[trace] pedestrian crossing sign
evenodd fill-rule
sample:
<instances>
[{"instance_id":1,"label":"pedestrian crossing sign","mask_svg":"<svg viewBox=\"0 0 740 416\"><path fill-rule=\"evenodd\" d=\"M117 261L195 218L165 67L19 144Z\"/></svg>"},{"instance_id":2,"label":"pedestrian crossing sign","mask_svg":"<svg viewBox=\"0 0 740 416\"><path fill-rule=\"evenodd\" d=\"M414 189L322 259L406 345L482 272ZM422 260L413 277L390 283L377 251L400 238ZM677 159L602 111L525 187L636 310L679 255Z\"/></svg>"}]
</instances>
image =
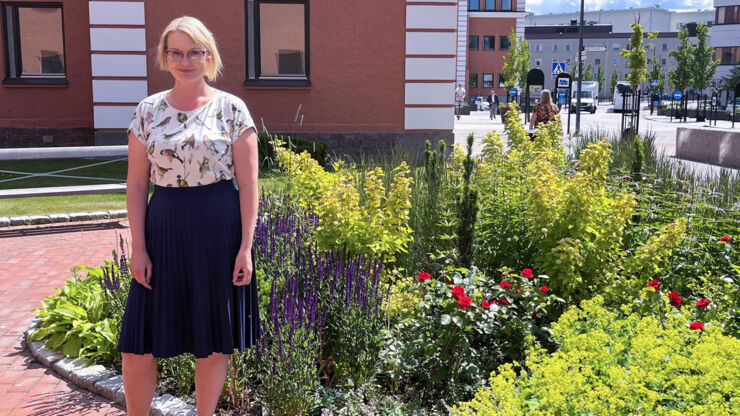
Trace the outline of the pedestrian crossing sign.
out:
<instances>
[{"instance_id":1,"label":"pedestrian crossing sign","mask_svg":"<svg viewBox=\"0 0 740 416\"><path fill-rule=\"evenodd\" d=\"M561 73L565 73L566 71L566 64L563 62L553 62L552 65L552 76L556 76Z\"/></svg>"}]
</instances>

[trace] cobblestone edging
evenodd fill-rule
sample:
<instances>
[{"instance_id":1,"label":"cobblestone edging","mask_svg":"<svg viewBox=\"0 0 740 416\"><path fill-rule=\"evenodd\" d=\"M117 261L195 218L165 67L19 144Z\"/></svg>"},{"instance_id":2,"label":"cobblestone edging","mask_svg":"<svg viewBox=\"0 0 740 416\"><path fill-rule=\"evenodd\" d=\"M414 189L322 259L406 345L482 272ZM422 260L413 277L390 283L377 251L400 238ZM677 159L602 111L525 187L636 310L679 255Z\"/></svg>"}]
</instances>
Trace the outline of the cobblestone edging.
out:
<instances>
[{"instance_id":1,"label":"cobblestone edging","mask_svg":"<svg viewBox=\"0 0 740 416\"><path fill-rule=\"evenodd\" d=\"M107 369L101 365L89 365L86 359L70 359L61 354L46 347L44 341L30 341L30 337L36 329L36 325L40 322L39 318L34 318L25 334L25 341L34 357L44 365L56 371L59 375L75 384L125 407L125 393L121 375ZM155 394L149 413L150 416L197 416L195 407L169 394L161 395Z\"/></svg>"},{"instance_id":2,"label":"cobblestone edging","mask_svg":"<svg viewBox=\"0 0 740 416\"><path fill-rule=\"evenodd\" d=\"M106 219L127 218L127 210L112 210L110 211L101 211L81 213L59 214L9 217L0 217L0 228L5 227L48 224L87 221Z\"/></svg>"}]
</instances>

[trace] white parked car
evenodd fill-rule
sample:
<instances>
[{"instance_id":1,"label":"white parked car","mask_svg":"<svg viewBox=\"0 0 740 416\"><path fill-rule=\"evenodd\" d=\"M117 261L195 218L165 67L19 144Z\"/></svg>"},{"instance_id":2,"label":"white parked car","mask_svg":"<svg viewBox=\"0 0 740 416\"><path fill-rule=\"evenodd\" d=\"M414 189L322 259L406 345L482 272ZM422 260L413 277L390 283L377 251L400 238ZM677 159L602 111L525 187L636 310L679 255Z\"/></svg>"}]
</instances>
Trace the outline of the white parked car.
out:
<instances>
[{"instance_id":1,"label":"white parked car","mask_svg":"<svg viewBox=\"0 0 740 416\"><path fill-rule=\"evenodd\" d=\"M474 104L474 108L480 110L489 110L490 105L487 101L487 97L483 96L478 96Z\"/></svg>"}]
</instances>

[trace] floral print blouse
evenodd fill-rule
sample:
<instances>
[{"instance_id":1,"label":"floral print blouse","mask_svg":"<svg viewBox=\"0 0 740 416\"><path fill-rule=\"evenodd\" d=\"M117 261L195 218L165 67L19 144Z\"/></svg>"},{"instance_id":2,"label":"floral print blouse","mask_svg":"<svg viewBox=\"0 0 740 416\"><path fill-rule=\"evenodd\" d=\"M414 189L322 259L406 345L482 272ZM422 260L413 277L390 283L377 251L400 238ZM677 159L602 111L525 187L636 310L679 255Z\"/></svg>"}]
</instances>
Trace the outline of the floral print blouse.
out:
<instances>
[{"instance_id":1,"label":"floral print blouse","mask_svg":"<svg viewBox=\"0 0 740 416\"><path fill-rule=\"evenodd\" d=\"M559 112L558 108L552 104L539 103L534 107L533 112L536 116L536 124L537 126L542 123L547 123L554 120L555 117Z\"/></svg>"},{"instance_id":2,"label":"floral print blouse","mask_svg":"<svg viewBox=\"0 0 740 416\"><path fill-rule=\"evenodd\" d=\"M148 158L151 164L150 179L155 185L167 187L191 187L211 184L223 180L231 180L235 178L232 154L232 146L243 127L256 127L245 104L240 98L222 91L214 89L214 94L208 103L192 111L181 111L171 106L166 99L167 91L159 92L141 101L137 107L128 130L147 148Z\"/></svg>"}]
</instances>

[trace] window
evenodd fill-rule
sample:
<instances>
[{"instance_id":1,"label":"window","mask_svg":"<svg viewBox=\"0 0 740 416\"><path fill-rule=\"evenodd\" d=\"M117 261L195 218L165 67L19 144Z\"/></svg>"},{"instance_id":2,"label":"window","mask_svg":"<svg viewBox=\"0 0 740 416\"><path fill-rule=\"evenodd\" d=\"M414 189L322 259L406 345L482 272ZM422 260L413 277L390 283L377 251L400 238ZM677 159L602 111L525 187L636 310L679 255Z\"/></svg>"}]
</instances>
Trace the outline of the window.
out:
<instances>
[{"instance_id":1,"label":"window","mask_svg":"<svg viewBox=\"0 0 740 416\"><path fill-rule=\"evenodd\" d=\"M484 42L483 49L486 50L494 50L495 48L495 36L484 36Z\"/></svg>"},{"instance_id":2,"label":"window","mask_svg":"<svg viewBox=\"0 0 740 416\"><path fill-rule=\"evenodd\" d=\"M720 65L735 65L740 64L740 47L715 47L715 55L714 59L720 59Z\"/></svg>"},{"instance_id":3,"label":"window","mask_svg":"<svg viewBox=\"0 0 740 416\"><path fill-rule=\"evenodd\" d=\"M493 88L493 74L484 74L486 73L482 74L482 87L485 88Z\"/></svg>"},{"instance_id":4,"label":"window","mask_svg":"<svg viewBox=\"0 0 740 416\"><path fill-rule=\"evenodd\" d=\"M538 59L535 59L535 66L541 66L542 64L542 60L540 58L536 58Z\"/></svg>"},{"instance_id":5,"label":"window","mask_svg":"<svg viewBox=\"0 0 740 416\"><path fill-rule=\"evenodd\" d=\"M511 11L512 9L512 4L511 0L501 0L501 10L504 11Z\"/></svg>"},{"instance_id":6,"label":"window","mask_svg":"<svg viewBox=\"0 0 740 416\"><path fill-rule=\"evenodd\" d=\"M479 36L475 35L476 36L469 36L469 49L472 50L478 50L479 46Z\"/></svg>"},{"instance_id":7,"label":"window","mask_svg":"<svg viewBox=\"0 0 740 416\"><path fill-rule=\"evenodd\" d=\"M631 50L631 45L628 43L626 43L624 49L627 50Z\"/></svg>"},{"instance_id":8,"label":"window","mask_svg":"<svg viewBox=\"0 0 740 416\"><path fill-rule=\"evenodd\" d=\"M557 44L553 44L553 49L552 47L553 52L557 52L559 48L559 45Z\"/></svg>"},{"instance_id":9,"label":"window","mask_svg":"<svg viewBox=\"0 0 740 416\"><path fill-rule=\"evenodd\" d=\"M603 44L601 43L595 43L595 45L593 46L598 47L603 47Z\"/></svg>"},{"instance_id":10,"label":"window","mask_svg":"<svg viewBox=\"0 0 740 416\"><path fill-rule=\"evenodd\" d=\"M508 36L500 36L500 41L499 50L508 50L510 47L510 42Z\"/></svg>"},{"instance_id":11,"label":"window","mask_svg":"<svg viewBox=\"0 0 740 416\"><path fill-rule=\"evenodd\" d=\"M619 59L617 58L613 58L612 61L612 65L614 66L618 66L619 62Z\"/></svg>"},{"instance_id":12,"label":"window","mask_svg":"<svg viewBox=\"0 0 740 416\"><path fill-rule=\"evenodd\" d=\"M504 74L498 74L498 84L499 88L505 88L505 82Z\"/></svg>"},{"instance_id":13,"label":"window","mask_svg":"<svg viewBox=\"0 0 740 416\"><path fill-rule=\"evenodd\" d=\"M66 67L62 5L55 3L44 3L40 4L27 3L23 4L3 4L3 11L6 72L5 84L59 84L66 85Z\"/></svg>"},{"instance_id":14,"label":"window","mask_svg":"<svg viewBox=\"0 0 740 416\"><path fill-rule=\"evenodd\" d=\"M255 85L310 85L309 70L309 13L307 0L246 0L247 38L247 79L244 84Z\"/></svg>"},{"instance_id":15,"label":"window","mask_svg":"<svg viewBox=\"0 0 740 416\"><path fill-rule=\"evenodd\" d=\"M662 59L661 60L661 65L666 65L666 59L664 58Z\"/></svg>"},{"instance_id":16,"label":"window","mask_svg":"<svg viewBox=\"0 0 740 416\"><path fill-rule=\"evenodd\" d=\"M565 51L571 51L571 44L565 44Z\"/></svg>"},{"instance_id":17,"label":"window","mask_svg":"<svg viewBox=\"0 0 740 416\"><path fill-rule=\"evenodd\" d=\"M540 52L544 51L543 50L543 45L541 44L536 44L535 47L535 51Z\"/></svg>"},{"instance_id":18,"label":"window","mask_svg":"<svg viewBox=\"0 0 740 416\"><path fill-rule=\"evenodd\" d=\"M733 24L740 23L740 5L735 5L733 6L729 6L717 7L715 16L716 24Z\"/></svg>"},{"instance_id":19,"label":"window","mask_svg":"<svg viewBox=\"0 0 740 416\"><path fill-rule=\"evenodd\" d=\"M469 10L476 11L480 10L480 7L479 0L469 0Z\"/></svg>"},{"instance_id":20,"label":"window","mask_svg":"<svg viewBox=\"0 0 740 416\"><path fill-rule=\"evenodd\" d=\"M492 11L496 9L496 0L485 0L485 10L489 10Z\"/></svg>"},{"instance_id":21,"label":"window","mask_svg":"<svg viewBox=\"0 0 740 416\"><path fill-rule=\"evenodd\" d=\"M601 60L600 58L596 58L594 62L595 66L597 66L601 65Z\"/></svg>"},{"instance_id":22,"label":"window","mask_svg":"<svg viewBox=\"0 0 740 416\"><path fill-rule=\"evenodd\" d=\"M469 76L469 88L478 88L478 74L476 73L470 73Z\"/></svg>"},{"instance_id":23,"label":"window","mask_svg":"<svg viewBox=\"0 0 740 416\"><path fill-rule=\"evenodd\" d=\"M665 51L669 48L668 47L667 43L663 43L662 46L662 50Z\"/></svg>"},{"instance_id":24,"label":"window","mask_svg":"<svg viewBox=\"0 0 740 416\"><path fill-rule=\"evenodd\" d=\"M618 43L613 43L612 48L612 50L617 51L621 50L620 49L620 44Z\"/></svg>"},{"instance_id":25,"label":"window","mask_svg":"<svg viewBox=\"0 0 740 416\"><path fill-rule=\"evenodd\" d=\"M625 58L624 64L625 68L628 68L629 66L629 58Z\"/></svg>"}]
</instances>

